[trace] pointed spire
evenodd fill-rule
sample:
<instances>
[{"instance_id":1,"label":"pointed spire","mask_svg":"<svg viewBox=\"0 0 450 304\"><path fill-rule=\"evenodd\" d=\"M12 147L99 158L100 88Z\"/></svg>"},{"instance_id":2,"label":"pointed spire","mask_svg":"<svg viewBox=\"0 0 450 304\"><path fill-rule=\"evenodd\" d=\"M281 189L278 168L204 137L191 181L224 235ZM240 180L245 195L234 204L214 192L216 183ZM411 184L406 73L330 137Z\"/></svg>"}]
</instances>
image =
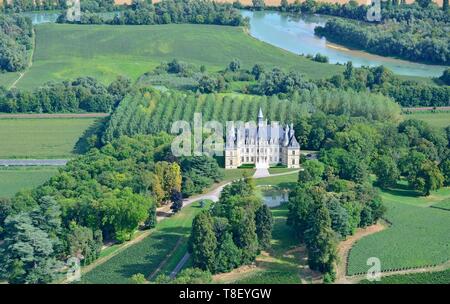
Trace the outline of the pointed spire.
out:
<instances>
[{"instance_id":1,"label":"pointed spire","mask_svg":"<svg viewBox=\"0 0 450 304\"><path fill-rule=\"evenodd\" d=\"M261 119L262 121L263 117L263 113L261 107L259 108L258 119Z\"/></svg>"}]
</instances>

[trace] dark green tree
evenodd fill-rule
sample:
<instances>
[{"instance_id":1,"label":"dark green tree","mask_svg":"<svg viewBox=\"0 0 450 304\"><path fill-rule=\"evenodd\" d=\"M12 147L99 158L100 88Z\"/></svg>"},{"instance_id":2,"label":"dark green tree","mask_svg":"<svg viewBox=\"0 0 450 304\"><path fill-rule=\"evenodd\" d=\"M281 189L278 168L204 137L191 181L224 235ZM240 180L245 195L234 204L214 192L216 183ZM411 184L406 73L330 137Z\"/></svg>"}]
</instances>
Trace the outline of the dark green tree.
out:
<instances>
[{"instance_id":1,"label":"dark green tree","mask_svg":"<svg viewBox=\"0 0 450 304\"><path fill-rule=\"evenodd\" d=\"M337 245L336 236L331 227L331 219L328 210L322 201L316 201L309 215L309 226L305 233L305 241L308 251L308 263L311 269L316 270L334 277L335 275L335 264L337 260Z\"/></svg>"},{"instance_id":2,"label":"dark green tree","mask_svg":"<svg viewBox=\"0 0 450 304\"><path fill-rule=\"evenodd\" d=\"M273 218L271 211L267 205L263 204L256 211L255 217L256 229L256 233L258 237L258 241L259 243L260 249L266 250L270 248L271 246L270 242L272 238Z\"/></svg>"},{"instance_id":3,"label":"dark green tree","mask_svg":"<svg viewBox=\"0 0 450 304\"><path fill-rule=\"evenodd\" d=\"M215 259L215 253L217 246L217 240L214 232L213 225L213 220L210 213L207 211L202 211L194 218L193 222L191 235L190 240L190 252L192 253L193 263L194 266L204 270L214 271Z\"/></svg>"}]
</instances>

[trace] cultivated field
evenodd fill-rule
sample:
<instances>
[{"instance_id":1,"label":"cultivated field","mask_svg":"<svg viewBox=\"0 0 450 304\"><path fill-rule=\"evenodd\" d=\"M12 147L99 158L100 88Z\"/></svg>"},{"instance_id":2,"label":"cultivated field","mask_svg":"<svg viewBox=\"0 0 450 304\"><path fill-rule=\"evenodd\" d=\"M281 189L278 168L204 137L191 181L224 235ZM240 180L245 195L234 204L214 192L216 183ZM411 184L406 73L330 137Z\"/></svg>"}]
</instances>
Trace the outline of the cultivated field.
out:
<instances>
[{"instance_id":1,"label":"cultivated field","mask_svg":"<svg viewBox=\"0 0 450 304\"><path fill-rule=\"evenodd\" d=\"M154 68L162 61L168 61L174 58L199 65L203 64L213 70L223 69L233 58L240 58L243 67L250 68L254 63L259 63L295 69L313 78L328 77L335 73L342 71L342 67L334 65L321 64L277 48L257 40L244 33L243 29L239 27L232 27L205 25L188 25L124 26L113 26L44 24L36 27L36 47L33 65L18 83L17 88L32 88L52 80L63 80L72 79L79 76L93 76L105 82L110 82L118 75L126 75L133 79ZM9 74L0 74L0 83L12 78Z\"/></svg>"},{"instance_id":2,"label":"cultivated field","mask_svg":"<svg viewBox=\"0 0 450 304\"><path fill-rule=\"evenodd\" d=\"M390 284L450 284L450 269L444 270L446 271L432 272L420 273L404 275L397 275L382 277L381 281L373 283ZM369 283L367 280L361 283Z\"/></svg>"},{"instance_id":3,"label":"cultivated field","mask_svg":"<svg viewBox=\"0 0 450 304\"><path fill-rule=\"evenodd\" d=\"M442 264L450 260L450 241L449 237L450 233L450 212L444 210L428 207L440 201L447 201L450 197L450 188L444 188L432 193L430 197L422 198L417 193L403 189L396 189L382 193L384 203L388 208L386 219L392 224L388 229L366 237L360 240L351 250L349 256L347 274L351 275L365 273L369 267L365 263L369 257L379 257L382 271L387 271L426 267Z\"/></svg>"},{"instance_id":4,"label":"cultivated field","mask_svg":"<svg viewBox=\"0 0 450 304\"><path fill-rule=\"evenodd\" d=\"M27 189L31 189L42 184L46 181L57 172L57 168L51 167L17 167L13 168L0 168L0 197L10 197L20 190Z\"/></svg>"},{"instance_id":5,"label":"cultivated field","mask_svg":"<svg viewBox=\"0 0 450 304\"><path fill-rule=\"evenodd\" d=\"M95 124L98 118L45 118L31 119L27 118L19 119L0 118L0 158L34 158L38 159L57 158L66 158L74 156L77 143L80 138L87 129Z\"/></svg>"},{"instance_id":6,"label":"cultivated field","mask_svg":"<svg viewBox=\"0 0 450 304\"><path fill-rule=\"evenodd\" d=\"M101 284L110 283L131 283L130 279L133 274L142 273L147 277L151 275L171 253L179 253L173 256L179 257L181 251L174 251L175 246L185 246L190 233L193 218L202 210L199 206L199 203L194 203L182 209L178 214L160 222L151 234L138 243L121 251L105 262L82 276L82 283L97 283ZM171 265L176 264L171 261Z\"/></svg>"}]
</instances>

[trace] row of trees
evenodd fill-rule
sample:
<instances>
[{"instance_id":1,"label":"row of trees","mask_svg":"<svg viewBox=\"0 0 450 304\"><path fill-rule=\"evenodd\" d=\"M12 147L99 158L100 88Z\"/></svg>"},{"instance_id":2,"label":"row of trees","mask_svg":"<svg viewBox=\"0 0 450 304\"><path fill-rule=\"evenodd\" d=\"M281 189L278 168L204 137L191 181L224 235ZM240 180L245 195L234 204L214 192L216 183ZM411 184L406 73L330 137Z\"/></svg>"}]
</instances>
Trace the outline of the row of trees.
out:
<instances>
[{"instance_id":1,"label":"row of trees","mask_svg":"<svg viewBox=\"0 0 450 304\"><path fill-rule=\"evenodd\" d=\"M201 185L207 185L206 178L219 178L217 163L211 159L186 159L169 161L172 137L167 134L158 134L150 136L123 137L116 139L99 149L94 148L84 155L71 161L45 184L32 190L21 191L10 200L0 199L0 277L14 283L47 283L56 279L63 269L64 262L70 258L79 258L83 264L88 264L97 258L104 240L122 242L130 239L137 228L149 229L156 225L156 206L174 202L173 211L178 211L182 205L182 192L183 174L186 180L201 175L205 178L201 181L193 180L197 191L202 191ZM187 165L183 172L178 163L182 161Z\"/></svg>"},{"instance_id":2,"label":"row of trees","mask_svg":"<svg viewBox=\"0 0 450 304\"><path fill-rule=\"evenodd\" d=\"M108 141L123 135L133 136L132 135L145 133L152 134L162 131L169 132L174 121L182 120L192 122L195 111L203 114L203 121L215 120L224 123L228 121L250 121L256 119L259 107L263 109L267 118L272 121L278 121L284 124L290 122L295 123L310 115L311 112L321 111L327 114L346 115L356 117L365 117L370 120L395 121L400 118L400 107L391 100L381 95L364 92L347 91L334 89L320 90L308 90L294 92L288 99L281 98L276 95L270 96L259 96L228 94L206 94L198 95L194 93L169 90L163 92L158 90L150 89L141 89L140 91L129 95L122 101L110 120L103 138Z\"/></svg>"},{"instance_id":3,"label":"row of trees","mask_svg":"<svg viewBox=\"0 0 450 304\"><path fill-rule=\"evenodd\" d=\"M0 112L13 113L46 113L69 112L111 112L130 90L131 86L131 81L127 78L123 77L119 77L108 86L104 85L93 78L89 77L85 77L70 81L66 81L58 83L52 82L42 86L32 91L23 91L15 89L9 90L0 87Z\"/></svg>"},{"instance_id":4,"label":"row of trees","mask_svg":"<svg viewBox=\"0 0 450 304\"><path fill-rule=\"evenodd\" d=\"M32 49L33 45L32 40L33 32L31 20L25 17L16 14L8 15L0 13L0 72L13 72L22 70L28 66L28 51Z\"/></svg>"},{"instance_id":5,"label":"row of trees","mask_svg":"<svg viewBox=\"0 0 450 304\"><path fill-rule=\"evenodd\" d=\"M222 4L207 0L166 0L153 4L149 1L134 1L129 8L122 11L111 20L107 19L95 14L82 14L80 24L102 24L104 23L118 25L124 24L133 25L146 25L161 24L180 23L211 24L237 26L247 25L247 19L243 18L239 11L234 8L229 4ZM68 22L64 13L58 18L58 22L63 23Z\"/></svg>"},{"instance_id":6,"label":"row of trees","mask_svg":"<svg viewBox=\"0 0 450 304\"><path fill-rule=\"evenodd\" d=\"M227 272L242 265L252 263L261 249L269 249L273 223L272 215L268 207L262 203L262 199L256 194L254 181L250 178L246 177L227 186L222 191L219 201L215 203L211 210L206 210L197 215L194 219L189 244L189 250L192 255L194 266L214 273Z\"/></svg>"},{"instance_id":7,"label":"row of trees","mask_svg":"<svg viewBox=\"0 0 450 304\"><path fill-rule=\"evenodd\" d=\"M448 9L448 0L444 0L442 8L440 8L430 0L419 0L407 5L405 0L387 0L381 2L381 14L382 20L393 20L402 21L414 19L431 19L439 21L447 22L449 17L447 13ZM278 9L284 12L297 13L320 14L359 20L366 20L368 10L369 6L365 4L360 4L356 1L351 0L344 4L336 3L319 2L314 0L298 1L289 4L287 0L282 0Z\"/></svg>"},{"instance_id":8,"label":"row of trees","mask_svg":"<svg viewBox=\"0 0 450 304\"><path fill-rule=\"evenodd\" d=\"M67 9L67 1L65 0L4 0L0 5L4 12L10 13L12 12L16 13L25 12L37 11L58 10L63 10ZM114 0L80 0L81 10L84 12L88 11L91 12L99 12L112 11L116 9L114 2Z\"/></svg>"},{"instance_id":9,"label":"row of trees","mask_svg":"<svg viewBox=\"0 0 450 304\"><path fill-rule=\"evenodd\" d=\"M286 72L278 68L269 69L260 64L256 64L250 69L242 69L239 59L233 59L225 69L215 73L208 73L205 66L198 67L175 59L170 62L161 64L154 71L146 73L139 79L138 84L142 86L155 85L162 85L166 87L203 93L210 93L229 92L234 87L233 83L240 82L245 83L239 87L241 92L259 95L277 95L290 98L294 91L313 90L317 87L325 89L335 88L347 90L368 91L382 94L392 98L403 107L428 106L450 106L450 87L448 86L402 79L394 75L392 71L383 66L354 68L352 62L347 62L343 73L335 75L330 78L313 81L309 80L298 71ZM444 71L438 82L446 84L448 72ZM317 54L311 59L322 62L327 57Z\"/></svg>"}]
</instances>

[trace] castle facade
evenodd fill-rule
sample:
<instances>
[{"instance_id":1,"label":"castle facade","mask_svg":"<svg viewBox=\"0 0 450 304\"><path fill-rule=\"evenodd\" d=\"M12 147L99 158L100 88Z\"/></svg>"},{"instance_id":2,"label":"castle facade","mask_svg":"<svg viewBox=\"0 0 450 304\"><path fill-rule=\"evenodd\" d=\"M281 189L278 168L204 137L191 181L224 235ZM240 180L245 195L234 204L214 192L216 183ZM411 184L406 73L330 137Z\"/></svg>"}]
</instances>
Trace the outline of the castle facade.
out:
<instances>
[{"instance_id":1,"label":"castle facade","mask_svg":"<svg viewBox=\"0 0 450 304\"><path fill-rule=\"evenodd\" d=\"M289 168L300 168L300 146L295 137L294 129L292 124L281 127L278 122L271 122L270 124L266 121L260 108L256 124L253 122L248 122L239 127L232 126L228 128L227 133L225 149L225 169L237 168L242 165L249 164L254 164L256 168L266 168L281 164Z\"/></svg>"}]
</instances>

